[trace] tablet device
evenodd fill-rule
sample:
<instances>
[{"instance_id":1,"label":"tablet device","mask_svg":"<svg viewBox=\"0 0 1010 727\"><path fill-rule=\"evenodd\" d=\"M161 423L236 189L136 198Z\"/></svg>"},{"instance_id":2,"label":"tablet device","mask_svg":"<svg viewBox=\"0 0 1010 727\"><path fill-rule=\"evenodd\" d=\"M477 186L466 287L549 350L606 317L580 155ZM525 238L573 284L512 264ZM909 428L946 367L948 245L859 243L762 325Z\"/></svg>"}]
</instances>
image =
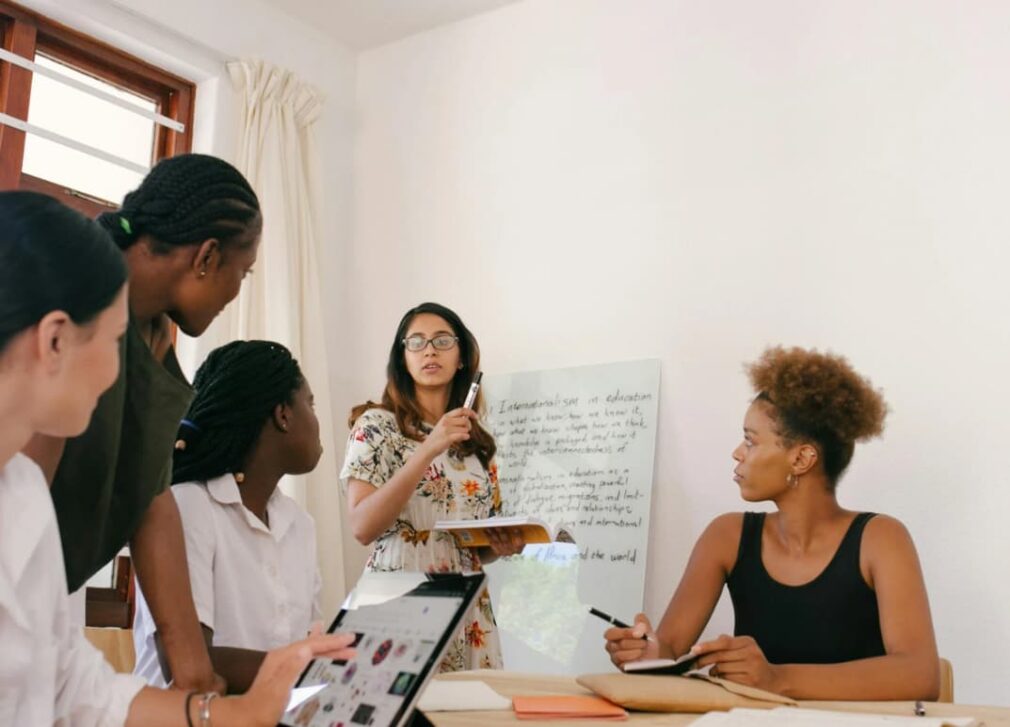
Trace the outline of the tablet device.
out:
<instances>
[{"instance_id":1,"label":"tablet device","mask_svg":"<svg viewBox=\"0 0 1010 727\"><path fill-rule=\"evenodd\" d=\"M293 698L278 727L330 727L334 725L381 727L400 727L409 721L415 704L429 679L437 673L439 665L466 612L484 587L485 575L377 573L365 573L328 631L356 633L354 660L314 659L307 667L296 684Z\"/></svg>"}]
</instances>

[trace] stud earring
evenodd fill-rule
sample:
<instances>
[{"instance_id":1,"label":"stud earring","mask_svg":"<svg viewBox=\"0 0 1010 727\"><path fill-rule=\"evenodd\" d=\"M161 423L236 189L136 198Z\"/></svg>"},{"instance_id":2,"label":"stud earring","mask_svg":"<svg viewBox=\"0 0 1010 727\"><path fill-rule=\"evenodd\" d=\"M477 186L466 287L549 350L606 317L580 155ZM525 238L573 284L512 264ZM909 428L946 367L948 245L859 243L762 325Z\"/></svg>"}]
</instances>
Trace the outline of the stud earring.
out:
<instances>
[{"instance_id":1,"label":"stud earring","mask_svg":"<svg viewBox=\"0 0 1010 727\"><path fill-rule=\"evenodd\" d=\"M198 273L198 278L202 278L206 277L207 272L205 268Z\"/></svg>"},{"instance_id":2,"label":"stud earring","mask_svg":"<svg viewBox=\"0 0 1010 727\"><path fill-rule=\"evenodd\" d=\"M236 483L241 484L243 483L245 479L245 475L241 472L236 472L234 476Z\"/></svg>"}]
</instances>

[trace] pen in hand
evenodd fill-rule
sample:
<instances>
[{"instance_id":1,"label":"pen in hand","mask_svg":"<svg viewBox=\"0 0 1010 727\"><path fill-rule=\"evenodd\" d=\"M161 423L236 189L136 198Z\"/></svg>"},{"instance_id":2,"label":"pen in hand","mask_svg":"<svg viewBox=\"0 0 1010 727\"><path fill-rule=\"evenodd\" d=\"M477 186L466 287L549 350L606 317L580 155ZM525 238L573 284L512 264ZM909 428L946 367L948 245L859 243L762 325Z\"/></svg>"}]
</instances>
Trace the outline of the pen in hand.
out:
<instances>
[{"instance_id":1,"label":"pen in hand","mask_svg":"<svg viewBox=\"0 0 1010 727\"><path fill-rule=\"evenodd\" d=\"M594 607L590 607L589 611L591 615L593 615L619 628L632 628L632 626L627 623L608 614ZM654 642L656 641L655 636L647 633L642 638L647 641Z\"/></svg>"},{"instance_id":2,"label":"pen in hand","mask_svg":"<svg viewBox=\"0 0 1010 727\"><path fill-rule=\"evenodd\" d=\"M462 408L470 409L472 410L478 394L482 377L482 372L478 371L469 389Z\"/></svg>"}]
</instances>

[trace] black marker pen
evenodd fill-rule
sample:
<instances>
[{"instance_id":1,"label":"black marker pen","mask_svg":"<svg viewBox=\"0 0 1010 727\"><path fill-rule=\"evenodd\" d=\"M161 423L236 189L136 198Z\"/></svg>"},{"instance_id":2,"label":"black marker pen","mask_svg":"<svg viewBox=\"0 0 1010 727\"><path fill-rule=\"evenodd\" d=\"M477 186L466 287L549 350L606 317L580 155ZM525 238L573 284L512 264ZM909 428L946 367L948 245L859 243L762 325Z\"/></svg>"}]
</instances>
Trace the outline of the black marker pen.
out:
<instances>
[{"instance_id":1,"label":"black marker pen","mask_svg":"<svg viewBox=\"0 0 1010 727\"><path fill-rule=\"evenodd\" d=\"M594 607L590 607L589 611L591 615L596 616L613 625L620 628L630 628L630 625Z\"/></svg>"},{"instance_id":2,"label":"black marker pen","mask_svg":"<svg viewBox=\"0 0 1010 727\"><path fill-rule=\"evenodd\" d=\"M462 408L470 409L472 410L478 394L482 377L482 372L477 372L476 376L470 387Z\"/></svg>"}]
</instances>

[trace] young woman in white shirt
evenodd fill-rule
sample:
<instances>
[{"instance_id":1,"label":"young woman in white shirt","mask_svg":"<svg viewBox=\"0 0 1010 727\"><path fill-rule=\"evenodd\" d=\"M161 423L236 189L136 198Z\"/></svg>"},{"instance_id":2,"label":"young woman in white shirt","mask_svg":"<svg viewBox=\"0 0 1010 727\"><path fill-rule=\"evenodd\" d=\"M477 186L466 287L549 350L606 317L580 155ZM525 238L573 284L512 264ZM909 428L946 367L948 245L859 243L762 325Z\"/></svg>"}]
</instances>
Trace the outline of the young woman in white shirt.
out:
<instances>
[{"instance_id":1,"label":"young woman in white shirt","mask_svg":"<svg viewBox=\"0 0 1010 727\"><path fill-rule=\"evenodd\" d=\"M304 637L319 615L318 598L319 587L314 520L277 486L284 475L308 473L317 465L322 449L311 389L287 347L268 341L235 341L213 351L197 372L194 382L196 396L180 426L173 463L172 490L182 518L190 580L197 613L207 639L214 671L224 678L233 694L247 691L267 651ZM156 686L165 686L169 672L153 619L140 593L133 632L138 662L134 672Z\"/></svg>"},{"instance_id":2,"label":"young woman in white shirt","mask_svg":"<svg viewBox=\"0 0 1010 727\"><path fill-rule=\"evenodd\" d=\"M315 636L268 654L250 691L242 697L214 699L216 695L149 688L134 675L117 675L68 618L68 597L56 517L42 470L20 452L35 433L67 438L84 431L99 397L118 375L119 340L128 326L126 271L121 255L102 228L49 197L25 192L4 192L0 194L0 644L0 724L151 727L276 725L295 679L310 659L318 655L347 658L350 636Z\"/></svg>"}]
</instances>

